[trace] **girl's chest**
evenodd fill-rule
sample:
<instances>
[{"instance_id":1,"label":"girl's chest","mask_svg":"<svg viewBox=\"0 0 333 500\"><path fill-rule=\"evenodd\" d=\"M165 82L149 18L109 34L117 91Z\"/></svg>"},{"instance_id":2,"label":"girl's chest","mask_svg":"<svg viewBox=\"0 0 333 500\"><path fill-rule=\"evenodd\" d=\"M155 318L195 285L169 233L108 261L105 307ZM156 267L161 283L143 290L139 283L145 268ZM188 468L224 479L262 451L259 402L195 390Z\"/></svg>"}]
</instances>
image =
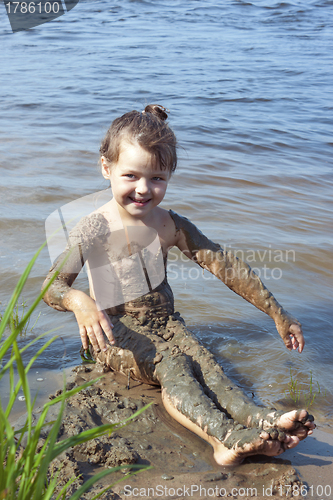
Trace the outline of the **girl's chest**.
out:
<instances>
[{"instance_id":1,"label":"girl's chest","mask_svg":"<svg viewBox=\"0 0 333 500\"><path fill-rule=\"evenodd\" d=\"M163 216L150 225L133 225L120 223L116 220L106 220L108 228L107 233L103 239L103 250L107 255L107 259L111 262L119 261L132 256L138 253L151 254L162 253L164 259L166 259L169 250L177 244L179 234L176 230L175 225L168 212L163 210Z\"/></svg>"}]
</instances>

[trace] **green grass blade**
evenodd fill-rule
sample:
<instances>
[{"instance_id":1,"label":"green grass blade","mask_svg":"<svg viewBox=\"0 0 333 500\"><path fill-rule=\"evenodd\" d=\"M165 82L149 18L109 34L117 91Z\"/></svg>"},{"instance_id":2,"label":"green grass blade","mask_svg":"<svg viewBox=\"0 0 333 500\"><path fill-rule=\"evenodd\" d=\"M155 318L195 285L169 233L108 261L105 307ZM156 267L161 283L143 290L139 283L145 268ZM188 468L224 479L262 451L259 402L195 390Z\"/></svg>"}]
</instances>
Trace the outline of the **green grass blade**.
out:
<instances>
[{"instance_id":1,"label":"green grass blade","mask_svg":"<svg viewBox=\"0 0 333 500\"><path fill-rule=\"evenodd\" d=\"M43 290L38 295L26 312L27 307L24 302L21 320L18 305L18 299L27 280L35 261L46 244L45 242L32 258L17 284L0 323L0 378L9 371L10 384L10 396L6 411L2 408L0 399L0 500L53 500L58 476L53 477L48 481L48 472L51 461L63 451L74 444L79 444L110 432L115 428L120 429L138 416L146 407L141 409L123 422L108 425L95 429L91 429L57 444L57 439L66 400L83 389L92 385L102 377L84 384L69 391L64 390L62 395L45 404L36 425L32 425L33 420L32 413L36 401L36 397L32 400L28 379L29 370L38 357L51 345L55 338L50 339L34 354L25 367L22 358L23 353L41 338L51 332L46 332L30 342L20 349L16 338L28 328L31 315L44 295L57 277L60 269L69 257L70 252L66 257ZM9 418L13 405L18 393L21 387L24 395L27 414L23 427L15 432L10 423ZM108 469L93 477L75 493L77 500L94 482L117 469ZM50 407L58 402L61 406L56 420L51 422L45 422ZM41 448L38 446L42 428L47 425L51 428ZM76 478L72 478L57 496L58 500L65 498L67 489ZM12 327L9 335L3 340L4 331L8 326ZM15 386L14 371L15 364L19 379ZM22 439L26 436L27 442L26 446L21 449ZM12 350L8 361L8 352L11 348ZM140 471L148 468L140 466ZM98 498L103 492L94 497ZM20 449L20 456L16 455Z\"/></svg>"},{"instance_id":2,"label":"green grass blade","mask_svg":"<svg viewBox=\"0 0 333 500\"><path fill-rule=\"evenodd\" d=\"M127 467L128 469L128 466L118 466L113 468L102 471L95 475L84 483L68 500L79 500L84 493L96 482L97 482L109 474L117 471ZM152 466L144 466L132 464L130 466L132 468L141 468L137 473L142 471L147 470L152 468ZM112 485L108 486L105 490L109 489L116 484L128 478L130 476L126 476L113 483ZM97 498L104 492L101 492L93 498Z\"/></svg>"},{"instance_id":3,"label":"green grass blade","mask_svg":"<svg viewBox=\"0 0 333 500\"><path fill-rule=\"evenodd\" d=\"M47 285L38 296L38 301L36 299L31 307L28 312L20 322L19 324L11 333L3 343L0 349L0 362L8 350L23 328L25 324L28 320L33 311L37 306L43 296L56 278L59 273L57 271ZM3 323L2 319L0 326L0 330ZM6 312L9 307L8 305ZM5 327L7 325L4 325L4 329Z\"/></svg>"},{"instance_id":4,"label":"green grass blade","mask_svg":"<svg viewBox=\"0 0 333 500\"><path fill-rule=\"evenodd\" d=\"M0 323L0 341L4 331L10 319L18 299L34 264L41 251L45 247L46 243L45 241L32 258L20 279L14 291ZM33 303L12 333L16 336L21 332L35 309L58 275L61 269L70 257L71 252L69 252L59 266L57 271L55 271L51 279L39 294ZM0 360L2 359L0 350Z\"/></svg>"},{"instance_id":5,"label":"green grass blade","mask_svg":"<svg viewBox=\"0 0 333 500\"><path fill-rule=\"evenodd\" d=\"M82 390L87 388L91 386L97 382L105 376L103 375L102 375L91 381L88 381L83 384L65 392L66 399L67 399L74 395L78 393ZM58 403L62 400L63 395L61 394L45 404L44 407L46 408Z\"/></svg>"},{"instance_id":6,"label":"green grass blade","mask_svg":"<svg viewBox=\"0 0 333 500\"><path fill-rule=\"evenodd\" d=\"M37 317L37 318L29 331L32 332L32 331L36 325L41 315L41 312L40 312Z\"/></svg>"},{"instance_id":7,"label":"green grass blade","mask_svg":"<svg viewBox=\"0 0 333 500\"><path fill-rule=\"evenodd\" d=\"M63 327L57 327L41 334L37 337L31 341L22 348L20 348L20 352L21 354L34 344L47 335L62 328ZM5 373L9 368L11 364L15 363L15 356L13 356L2 368L0 372L0 380ZM54 337L55 340L58 337Z\"/></svg>"},{"instance_id":8,"label":"green grass blade","mask_svg":"<svg viewBox=\"0 0 333 500\"><path fill-rule=\"evenodd\" d=\"M28 364L24 370L26 375L27 375L33 363L44 351L57 337L53 337L53 338L48 340L37 352L30 360ZM19 393L22 383L22 379L20 375L20 377L15 388L11 394L10 400L9 400L6 411L6 415L9 416L18 393ZM26 400L27 412L33 409L30 403L30 396L27 401L27 397ZM20 359L21 357L21 351L19 351ZM27 389L30 395L30 390L28 387ZM16 356L14 361L18 362L17 361ZM26 397L25 393L23 388L24 396ZM28 409L28 404L30 409ZM16 340L15 343L17 346ZM26 379L27 382L27 376ZM23 367L23 362L22 365Z\"/></svg>"},{"instance_id":9,"label":"green grass blade","mask_svg":"<svg viewBox=\"0 0 333 500\"><path fill-rule=\"evenodd\" d=\"M52 456L54 446L56 442L62 419L62 417L65 405L65 398L63 397L60 410L58 416L54 425L53 425L48 437L49 440L48 447L44 456L44 458L39 467L37 471L36 484L34 495L32 496L32 500L40 500L39 493L43 487L47 476L48 469L50 464L52 460L51 456Z\"/></svg>"},{"instance_id":10,"label":"green grass blade","mask_svg":"<svg viewBox=\"0 0 333 500\"><path fill-rule=\"evenodd\" d=\"M110 485L105 488L92 498L89 500L96 500L103 494L117 484L125 480L127 480L135 475L136 475L147 470L155 468L152 466L138 466L143 468L140 468L142 469L129 473L131 474L127 474L123 477L114 482ZM130 466L122 466L120 467L128 468L130 467L131 469L135 467L131 464Z\"/></svg>"},{"instance_id":11,"label":"green grass blade","mask_svg":"<svg viewBox=\"0 0 333 500\"><path fill-rule=\"evenodd\" d=\"M1 339L4 331L10 319L12 313L26 281L36 260L46 244L46 242L44 242L37 251L29 263L19 280L15 288L8 305L3 315L0 325L0 339Z\"/></svg>"},{"instance_id":12,"label":"green grass blade","mask_svg":"<svg viewBox=\"0 0 333 500\"><path fill-rule=\"evenodd\" d=\"M54 493L57 483L58 475L56 475L50 482L46 490L43 494L42 500L50 500L52 496ZM68 485L69 487L69 484Z\"/></svg>"},{"instance_id":13,"label":"green grass blade","mask_svg":"<svg viewBox=\"0 0 333 500\"><path fill-rule=\"evenodd\" d=\"M33 311L35 310L41 300L53 283L54 281L58 276L62 267L63 267L68 260L73 250L72 250L68 252L68 253L58 267L58 268L54 273L52 277L45 287L43 288L35 300L21 320L17 328L21 331L29 320ZM45 242L44 245L45 247Z\"/></svg>"},{"instance_id":14,"label":"green grass blade","mask_svg":"<svg viewBox=\"0 0 333 500\"><path fill-rule=\"evenodd\" d=\"M65 498L67 491L69 487L79 476L73 476L63 487L55 499L56 500L60 500L63 498ZM54 492L54 489L53 490Z\"/></svg>"}]
</instances>

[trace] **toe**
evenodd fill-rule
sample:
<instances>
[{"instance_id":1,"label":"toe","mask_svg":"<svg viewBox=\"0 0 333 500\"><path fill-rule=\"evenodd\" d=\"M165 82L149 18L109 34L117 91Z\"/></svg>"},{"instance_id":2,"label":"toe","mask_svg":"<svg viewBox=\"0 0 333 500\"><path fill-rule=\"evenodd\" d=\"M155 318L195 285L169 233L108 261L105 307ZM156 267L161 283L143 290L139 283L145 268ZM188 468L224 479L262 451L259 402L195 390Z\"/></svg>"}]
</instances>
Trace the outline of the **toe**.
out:
<instances>
[{"instance_id":1,"label":"toe","mask_svg":"<svg viewBox=\"0 0 333 500\"><path fill-rule=\"evenodd\" d=\"M299 410L296 415L296 419L300 421L303 424L309 426L314 422L314 418L313 415L309 414L307 410L303 409L301 410Z\"/></svg>"},{"instance_id":2,"label":"toe","mask_svg":"<svg viewBox=\"0 0 333 500\"><path fill-rule=\"evenodd\" d=\"M279 433L278 429L274 428L270 429L269 428L269 432L268 430L271 439L275 440L278 439Z\"/></svg>"},{"instance_id":3,"label":"toe","mask_svg":"<svg viewBox=\"0 0 333 500\"><path fill-rule=\"evenodd\" d=\"M292 435L288 435L288 441L286 443L286 447L287 449L291 449L295 447L299 444L299 438L296 436Z\"/></svg>"},{"instance_id":4,"label":"toe","mask_svg":"<svg viewBox=\"0 0 333 500\"><path fill-rule=\"evenodd\" d=\"M265 441L270 439L270 437L271 437L269 432L265 431L262 431L259 435L259 437L265 440Z\"/></svg>"},{"instance_id":5,"label":"toe","mask_svg":"<svg viewBox=\"0 0 333 500\"><path fill-rule=\"evenodd\" d=\"M280 442L284 442L286 439L286 433L281 430L279 430L278 433L278 438L277 438Z\"/></svg>"},{"instance_id":6,"label":"toe","mask_svg":"<svg viewBox=\"0 0 333 500\"><path fill-rule=\"evenodd\" d=\"M302 409L295 412L295 420L297 420L304 424L307 420L309 416L309 415L307 411L308 410Z\"/></svg>"}]
</instances>

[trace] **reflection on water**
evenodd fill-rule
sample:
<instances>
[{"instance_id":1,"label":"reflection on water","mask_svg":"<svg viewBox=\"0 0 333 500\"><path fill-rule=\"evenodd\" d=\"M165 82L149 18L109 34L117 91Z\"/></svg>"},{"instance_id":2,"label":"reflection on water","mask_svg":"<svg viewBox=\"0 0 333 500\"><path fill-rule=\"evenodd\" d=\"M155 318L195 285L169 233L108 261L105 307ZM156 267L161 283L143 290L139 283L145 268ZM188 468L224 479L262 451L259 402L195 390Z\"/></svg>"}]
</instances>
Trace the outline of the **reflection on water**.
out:
<instances>
[{"instance_id":1,"label":"reflection on water","mask_svg":"<svg viewBox=\"0 0 333 500\"><path fill-rule=\"evenodd\" d=\"M288 353L279 339L272 321L227 290L223 285L173 254L169 266L169 278L180 310L188 323L219 358L229 374L237 379L249 393L271 405L283 397L289 378L290 366L305 382L310 372L322 387L333 393L333 371L330 354L333 348L331 290L332 270L332 92L332 19L330 2L277 3L269 0L257 2L174 2L126 1L116 4L98 0L82 2L68 14L49 24L13 35L5 25L0 30L1 41L0 164L1 211L0 224L1 308L6 304L20 274L36 249L44 239L44 223L49 214L68 202L107 187L98 170L98 145L112 119L133 108L142 110L147 102L159 102L170 109L170 121L179 139L179 169L173 178L163 205L188 217L212 238L227 247L243 253L281 303L303 322L307 345L301 356ZM39 309L43 314L32 336L59 325L66 347L65 366L78 363L79 338L75 321L70 313L57 313L43 304ZM50 264L46 250L35 267L22 297L29 303L37 293ZM58 370L64 351L61 343L38 362L47 370ZM325 402L318 402L318 410L322 415L330 413ZM86 281L81 277L78 286L86 290Z\"/></svg>"}]
</instances>

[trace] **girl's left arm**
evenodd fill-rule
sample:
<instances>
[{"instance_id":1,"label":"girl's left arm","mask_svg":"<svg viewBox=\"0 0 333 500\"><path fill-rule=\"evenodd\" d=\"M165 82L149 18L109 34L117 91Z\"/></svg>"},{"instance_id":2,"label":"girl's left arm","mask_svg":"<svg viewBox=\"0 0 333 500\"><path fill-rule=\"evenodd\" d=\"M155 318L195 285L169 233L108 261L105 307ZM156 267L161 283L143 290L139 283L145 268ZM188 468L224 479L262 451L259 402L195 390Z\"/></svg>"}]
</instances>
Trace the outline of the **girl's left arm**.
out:
<instances>
[{"instance_id":1,"label":"girl's left arm","mask_svg":"<svg viewBox=\"0 0 333 500\"><path fill-rule=\"evenodd\" d=\"M187 219L171 211L170 214L175 223L178 236L177 246L184 254L205 269L209 271L217 277L233 291L262 311L269 315L274 321L279 334L284 342L287 349L291 350L296 348L301 354L305 343L301 325L295 318L282 308L273 295L265 286L261 280L251 269L249 265L231 253L223 250L220 246L210 240L193 224Z\"/></svg>"}]
</instances>

